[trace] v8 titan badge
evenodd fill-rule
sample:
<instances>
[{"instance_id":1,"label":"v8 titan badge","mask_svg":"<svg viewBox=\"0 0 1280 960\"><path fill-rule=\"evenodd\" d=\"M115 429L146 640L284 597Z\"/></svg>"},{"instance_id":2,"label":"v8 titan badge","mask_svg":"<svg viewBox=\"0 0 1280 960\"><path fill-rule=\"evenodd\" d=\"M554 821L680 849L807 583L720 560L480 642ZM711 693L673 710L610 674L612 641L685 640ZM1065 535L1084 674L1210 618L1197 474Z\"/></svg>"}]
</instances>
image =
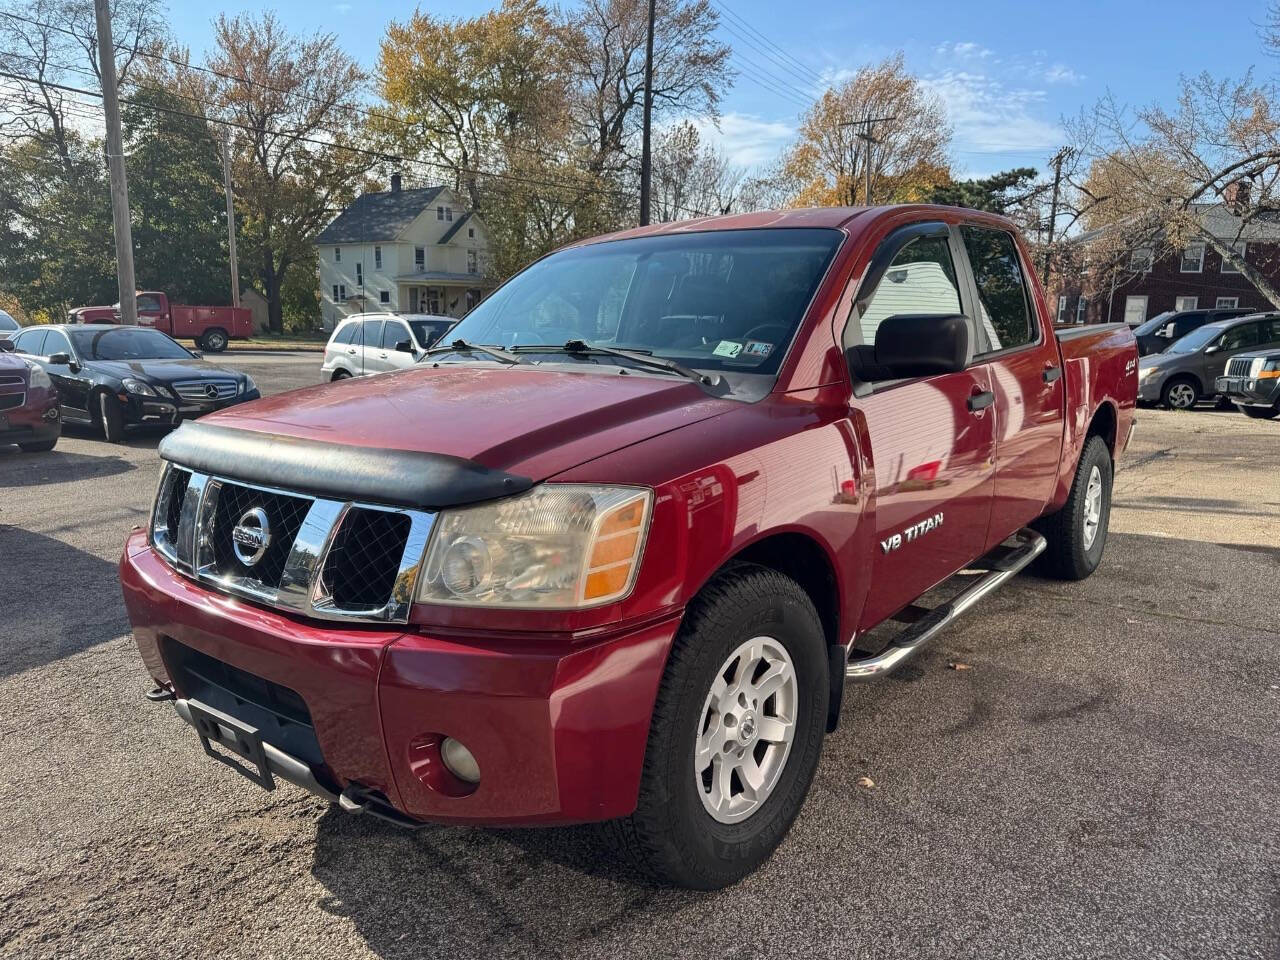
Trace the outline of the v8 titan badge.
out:
<instances>
[{"instance_id":1,"label":"v8 titan badge","mask_svg":"<svg viewBox=\"0 0 1280 960\"><path fill-rule=\"evenodd\" d=\"M939 512L890 536L886 539L880 541L880 545L884 553L887 554L900 548L904 542L910 542L940 526L943 522L943 513Z\"/></svg>"}]
</instances>

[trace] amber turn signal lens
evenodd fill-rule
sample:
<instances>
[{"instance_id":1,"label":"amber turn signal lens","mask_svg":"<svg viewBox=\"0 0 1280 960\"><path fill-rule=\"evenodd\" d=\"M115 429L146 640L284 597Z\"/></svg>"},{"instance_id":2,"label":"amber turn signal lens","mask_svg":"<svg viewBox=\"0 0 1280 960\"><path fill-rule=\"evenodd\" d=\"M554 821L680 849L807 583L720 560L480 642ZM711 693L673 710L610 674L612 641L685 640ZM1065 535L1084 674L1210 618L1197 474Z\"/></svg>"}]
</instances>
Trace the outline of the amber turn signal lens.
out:
<instances>
[{"instance_id":1,"label":"amber turn signal lens","mask_svg":"<svg viewBox=\"0 0 1280 960\"><path fill-rule=\"evenodd\" d=\"M594 544L584 580L582 600L586 601L606 599L622 595L626 591L638 561L644 524L646 519L648 504L648 496L639 496L635 499L616 507L602 517L598 523Z\"/></svg>"}]
</instances>

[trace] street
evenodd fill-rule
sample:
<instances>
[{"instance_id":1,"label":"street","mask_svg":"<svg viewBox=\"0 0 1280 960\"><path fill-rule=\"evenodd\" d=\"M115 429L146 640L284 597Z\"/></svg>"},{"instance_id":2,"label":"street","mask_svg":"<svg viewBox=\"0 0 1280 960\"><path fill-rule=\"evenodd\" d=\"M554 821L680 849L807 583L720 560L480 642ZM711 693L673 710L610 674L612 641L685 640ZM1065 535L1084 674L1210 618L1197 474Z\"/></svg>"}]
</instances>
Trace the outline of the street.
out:
<instances>
[{"instance_id":1,"label":"street","mask_svg":"<svg viewBox=\"0 0 1280 960\"><path fill-rule=\"evenodd\" d=\"M940 636L929 651L882 684L850 689L840 729L827 740L812 792L790 836L761 871L714 895L650 887L603 854L590 829L508 831L430 826L416 833L340 813L288 784L266 793L209 758L169 706L144 699L149 684L129 633L115 568L126 532L146 521L159 469L154 432L111 446L84 429L68 428L53 454L31 455L0 447L0 769L0 954L18 957L518 957L1119 957L1274 958L1280 955L1280 625L1276 619L1280 545L1280 424L1204 408L1188 413L1142 410L1135 440L1119 464L1107 552L1097 576L1077 584L1021 576ZM318 382L320 355L233 352L210 358L252 374L265 395Z\"/></svg>"}]
</instances>

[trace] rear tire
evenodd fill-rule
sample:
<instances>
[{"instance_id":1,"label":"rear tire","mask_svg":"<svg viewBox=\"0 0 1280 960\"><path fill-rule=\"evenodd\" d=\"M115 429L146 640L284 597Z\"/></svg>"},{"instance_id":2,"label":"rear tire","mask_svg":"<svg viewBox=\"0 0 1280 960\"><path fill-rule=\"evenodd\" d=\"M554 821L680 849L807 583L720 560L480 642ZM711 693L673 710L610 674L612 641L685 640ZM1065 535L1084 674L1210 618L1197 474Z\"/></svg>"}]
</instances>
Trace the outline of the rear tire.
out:
<instances>
[{"instance_id":1,"label":"rear tire","mask_svg":"<svg viewBox=\"0 0 1280 960\"><path fill-rule=\"evenodd\" d=\"M21 443L17 445L23 452L32 453L49 452L55 448L59 438L55 436L53 439L37 442Z\"/></svg>"},{"instance_id":2,"label":"rear tire","mask_svg":"<svg viewBox=\"0 0 1280 960\"><path fill-rule=\"evenodd\" d=\"M752 564L734 564L709 583L690 605L671 651L653 711L636 811L630 816L603 826L612 840L643 872L659 881L695 889L717 889L732 884L758 868L785 837L802 805L816 769L824 738L829 690L826 638L813 602L796 582L773 570Z\"/></svg>"},{"instance_id":3,"label":"rear tire","mask_svg":"<svg viewBox=\"0 0 1280 960\"><path fill-rule=\"evenodd\" d=\"M1175 377L1165 384L1161 392L1161 404L1169 409L1184 410L1193 408L1199 399L1198 389L1194 381L1187 377Z\"/></svg>"},{"instance_id":4,"label":"rear tire","mask_svg":"<svg viewBox=\"0 0 1280 960\"><path fill-rule=\"evenodd\" d=\"M1054 579L1081 580L1092 574L1101 561L1108 531L1113 479L1113 465L1108 447L1101 437L1095 435L1088 438L1081 455L1066 504L1057 512L1037 520L1032 526L1046 538L1047 546L1036 562L1036 571Z\"/></svg>"},{"instance_id":5,"label":"rear tire","mask_svg":"<svg viewBox=\"0 0 1280 960\"><path fill-rule=\"evenodd\" d=\"M340 369L334 372L331 378L331 381L336 381L348 379L352 377L350 373L344 370Z\"/></svg>"},{"instance_id":6,"label":"rear tire","mask_svg":"<svg viewBox=\"0 0 1280 960\"><path fill-rule=\"evenodd\" d=\"M97 395L98 406L97 415L98 423L107 442L114 443L121 442L124 438L124 413L118 400L111 393L101 390Z\"/></svg>"},{"instance_id":7,"label":"rear tire","mask_svg":"<svg viewBox=\"0 0 1280 960\"><path fill-rule=\"evenodd\" d=\"M229 343L229 337L226 331L219 328L213 328L205 332L201 340L201 347L206 351L212 353L219 353L225 351Z\"/></svg>"},{"instance_id":8,"label":"rear tire","mask_svg":"<svg viewBox=\"0 0 1280 960\"><path fill-rule=\"evenodd\" d=\"M1268 420L1273 419L1280 415L1280 405L1269 407L1247 406L1237 406L1247 417L1255 419L1264 419Z\"/></svg>"}]
</instances>

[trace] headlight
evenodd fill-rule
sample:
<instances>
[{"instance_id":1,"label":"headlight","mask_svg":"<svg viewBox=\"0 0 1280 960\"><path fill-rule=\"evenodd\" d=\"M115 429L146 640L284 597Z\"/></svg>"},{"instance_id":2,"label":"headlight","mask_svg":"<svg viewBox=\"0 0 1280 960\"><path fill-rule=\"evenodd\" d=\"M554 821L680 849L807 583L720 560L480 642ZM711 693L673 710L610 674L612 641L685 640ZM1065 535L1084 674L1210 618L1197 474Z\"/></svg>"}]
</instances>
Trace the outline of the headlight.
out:
<instances>
[{"instance_id":1,"label":"headlight","mask_svg":"<svg viewBox=\"0 0 1280 960\"><path fill-rule=\"evenodd\" d=\"M1140 380L1144 379L1155 373L1158 368L1154 366L1147 367L1139 367L1138 376Z\"/></svg>"},{"instance_id":2,"label":"headlight","mask_svg":"<svg viewBox=\"0 0 1280 960\"><path fill-rule=\"evenodd\" d=\"M148 384L135 378L130 377L122 378L122 385L125 391L132 394L144 396L158 396L157 392Z\"/></svg>"},{"instance_id":3,"label":"headlight","mask_svg":"<svg viewBox=\"0 0 1280 960\"><path fill-rule=\"evenodd\" d=\"M47 372L38 364L27 361L30 368L29 383L29 387L33 389L45 389L52 388L53 384L51 379Z\"/></svg>"},{"instance_id":4,"label":"headlight","mask_svg":"<svg viewBox=\"0 0 1280 960\"><path fill-rule=\"evenodd\" d=\"M1252 358L1248 374L1249 377L1255 378L1262 372L1265 367L1267 362L1267 358L1263 357Z\"/></svg>"},{"instance_id":5,"label":"headlight","mask_svg":"<svg viewBox=\"0 0 1280 960\"><path fill-rule=\"evenodd\" d=\"M250 392L256 389L256 384L252 377L245 375L240 389L240 393L243 394Z\"/></svg>"},{"instance_id":6,"label":"headlight","mask_svg":"<svg viewBox=\"0 0 1280 960\"><path fill-rule=\"evenodd\" d=\"M622 598L632 589L649 521L652 493L647 489L549 483L541 485L519 496L481 505L442 512L437 519L419 582L418 599L424 602L484 606L560 609L591 607Z\"/></svg>"}]
</instances>

